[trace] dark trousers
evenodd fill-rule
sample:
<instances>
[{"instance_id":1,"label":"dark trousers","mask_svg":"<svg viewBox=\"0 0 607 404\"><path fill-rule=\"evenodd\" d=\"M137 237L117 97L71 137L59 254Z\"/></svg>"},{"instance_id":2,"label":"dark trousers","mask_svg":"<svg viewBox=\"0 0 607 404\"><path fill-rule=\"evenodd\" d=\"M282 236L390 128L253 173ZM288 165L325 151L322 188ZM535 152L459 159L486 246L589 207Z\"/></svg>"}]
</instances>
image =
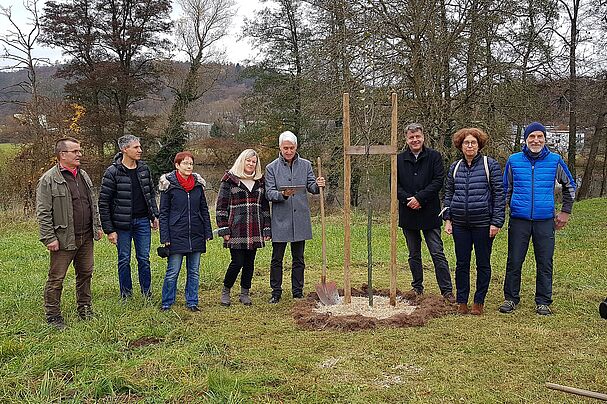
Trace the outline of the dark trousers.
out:
<instances>
[{"instance_id":1,"label":"dark trousers","mask_svg":"<svg viewBox=\"0 0 607 404\"><path fill-rule=\"evenodd\" d=\"M530 238L533 243L536 266L536 288L535 301L537 305L551 305L552 299L553 257L555 245L555 228L553 219L535 221L510 218L508 229L508 254L505 280L504 285L504 299L514 301L517 305L520 301L520 293L522 268L528 249Z\"/></svg>"},{"instance_id":2,"label":"dark trousers","mask_svg":"<svg viewBox=\"0 0 607 404\"><path fill-rule=\"evenodd\" d=\"M409 253L408 263L412 274L413 280L411 284L413 288L419 291L423 291L423 271L421 255L421 232L423 232L424 238L434 264L435 273L438 285L442 295L452 292L452 284L447 260L444 254L443 245L439 228L424 230L403 229Z\"/></svg>"},{"instance_id":3,"label":"dark trousers","mask_svg":"<svg viewBox=\"0 0 607 404\"><path fill-rule=\"evenodd\" d=\"M243 289L251 289L251 283L254 271L254 264L256 253L256 249L249 250L247 249L236 249L230 248L231 260L224 278L224 286L227 288L232 288L241 269L242 269L241 281L240 284Z\"/></svg>"},{"instance_id":4,"label":"dark trousers","mask_svg":"<svg viewBox=\"0 0 607 404\"><path fill-rule=\"evenodd\" d=\"M76 236L76 250L61 250L50 253L50 267L46 284L44 290L44 294L45 310L47 319L51 319L62 314L60 304L64 279L66 275L69 265L73 262L76 278L76 294L77 308L79 313L83 314L84 306L91 306L91 280L94 266L93 243L93 237L91 233L82 237Z\"/></svg>"},{"instance_id":5,"label":"dark trousers","mask_svg":"<svg viewBox=\"0 0 607 404\"><path fill-rule=\"evenodd\" d=\"M305 265L304 256L305 240L303 241L291 242L290 245L292 260L292 271L291 275L292 291L293 295L302 294L304 285L304 273ZM272 242L272 255L270 271L270 285L272 289L272 295L280 297L282 293L283 263L287 242Z\"/></svg>"},{"instance_id":6,"label":"dark trousers","mask_svg":"<svg viewBox=\"0 0 607 404\"><path fill-rule=\"evenodd\" d=\"M474 303L484 304L491 277L491 265L490 261L493 239L489 234L489 226L483 227L467 227L453 224L453 235L456 257L456 261L455 280L457 292L456 297L458 303L468 303L470 288L470 270L471 254L473 247L475 252L477 277L476 280L476 291L474 295Z\"/></svg>"}]
</instances>

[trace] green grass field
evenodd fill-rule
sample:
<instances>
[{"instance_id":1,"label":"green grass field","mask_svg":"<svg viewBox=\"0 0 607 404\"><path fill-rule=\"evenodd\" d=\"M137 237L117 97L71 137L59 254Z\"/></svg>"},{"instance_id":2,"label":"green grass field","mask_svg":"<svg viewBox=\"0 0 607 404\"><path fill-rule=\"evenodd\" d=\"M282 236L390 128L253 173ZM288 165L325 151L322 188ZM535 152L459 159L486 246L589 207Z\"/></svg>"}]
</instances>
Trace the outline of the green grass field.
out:
<instances>
[{"instance_id":1,"label":"green grass field","mask_svg":"<svg viewBox=\"0 0 607 404\"><path fill-rule=\"evenodd\" d=\"M4 163L8 158L14 157L19 149L19 145L6 143L0 143L0 164Z\"/></svg>"},{"instance_id":2,"label":"green grass field","mask_svg":"<svg viewBox=\"0 0 607 404\"><path fill-rule=\"evenodd\" d=\"M125 304L118 299L115 249L105 240L96 244L96 267L93 282L93 302L97 317L89 322L79 321L75 309L73 269L66 278L62 306L69 327L61 333L50 328L44 321L42 292L48 265L47 251L37 240L37 227L33 221L17 223L5 215L0 218L0 402L230 402L478 402L576 402L582 398L546 389L546 381L607 393L607 322L598 317L597 306L607 293L607 217L607 198L577 203L569 226L557 234L553 309L556 315L541 318L534 313L535 273L531 251L524 270L521 306L512 316L496 312L501 301L506 255L506 232L499 233L493 256L494 273L486 304L487 313L480 317L454 315L432 320L425 327L398 329L384 328L360 332L310 331L298 329L291 316L292 301L288 292L278 305L269 305L269 247L259 251L252 291L253 307L244 307L237 303L226 309L218 303L224 271L230 258L218 239L211 242L201 264L200 313L192 314L183 308L183 274L175 310L165 313L159 311L160 293L166 262L153 255L152 264L154 297L150 303L137 296ZM389 234L386 214L376 217L374 229L374 287L388 288ZM353 228L353 287L366 282L366 219L358 217ZM340 217L329 219L329 277L342 285L343 239ZM306 293L319 281L321 259L319 217L314 218L315 239L307 244ZM399 232L398 251L398 288L408 291L411 278L406 266L406 246ZM427 293L439 292L430 266L426 267L425 282ZM452 266L455 262L452 241L445 236L445 249ZM285 291L290 290L289 271L285 275ZM155 233L153 249L159 244Z\"/></svg>"}]
</instances>

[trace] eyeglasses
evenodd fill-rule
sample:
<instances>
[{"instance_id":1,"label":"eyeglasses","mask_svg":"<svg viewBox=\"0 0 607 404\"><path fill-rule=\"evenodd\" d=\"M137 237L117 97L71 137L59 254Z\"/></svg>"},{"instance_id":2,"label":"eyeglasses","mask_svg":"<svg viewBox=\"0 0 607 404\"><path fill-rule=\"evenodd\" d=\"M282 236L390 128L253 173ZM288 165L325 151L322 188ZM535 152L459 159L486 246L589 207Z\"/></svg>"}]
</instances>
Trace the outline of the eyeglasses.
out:
<instances>
[{"instance_id":1,"label":"eyeglasses","mask_svg":"<svg viewBox=\"0 0 607 404\"><path fill-rule=\"evenodd\" d=\"M465 146L477 146L478 144L478 142L476 141L464 141L462 144Z\"/></svg>"},{"instance_id":2,"label":"eyeglasses","mask_svg":"<svg viewBox=\"0 0 607 404\"><path fill-rule=\"evenodd\" d=\"M191 162L182 161L180 164L184 166L193 166L194 164L195 163Z\"/></svg>"},{"instance_id":3,"label":"eyeglasses","mask_svg":"<svg viewBox=\"0 0 607 404\"><path fill-rule=\"evenodd\" d=\"M70 153L74 153L76 155L81 155L83 154L81 149L77 149L73 150L66 150L61 152Z\"/></svg>"}]
</instances>

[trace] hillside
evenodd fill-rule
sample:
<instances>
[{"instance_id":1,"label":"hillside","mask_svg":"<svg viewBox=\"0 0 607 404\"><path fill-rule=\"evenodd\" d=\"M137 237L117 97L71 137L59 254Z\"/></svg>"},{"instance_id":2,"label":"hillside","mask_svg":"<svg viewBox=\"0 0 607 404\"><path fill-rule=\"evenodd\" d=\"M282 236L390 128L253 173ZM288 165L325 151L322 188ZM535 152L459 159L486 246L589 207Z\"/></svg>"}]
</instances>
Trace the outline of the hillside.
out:
<instances>
[{"instance_id":1,"label":"hillside","mask_svg":"<svg viewBox=\"0 0 607 404\"><path fill-rule=\"evenodd\" d=\"M251 80L242 80L240 76L243 68L241 65L228 64L219 66L222 71L212 90L207 92L199 101L192 106L188 119L206 121L213 121L217 116L238 110L240 105L239 101L243 94L250 89L252 84ZM12 100L21 101L27 101L27 96L17 90L17 85L27 79L27 74L25 70L9 72L0 71L0 122L5 122L15 113L19 111L19 107L6 101ZM171 91L166 84L171 83L171 77L165 77L162 85L157 93L151 95L150 99L139 102L135 105L135 109L142 115L162 114L169 110L173 100ZM58 98L63 96L63 87L67 81L54 77L61 65L41 67L37 73L42 95L52 98ZM183 73L188 67L187 63L172 62L170 76L177 76Z\"/></svg>"}]
</instances>

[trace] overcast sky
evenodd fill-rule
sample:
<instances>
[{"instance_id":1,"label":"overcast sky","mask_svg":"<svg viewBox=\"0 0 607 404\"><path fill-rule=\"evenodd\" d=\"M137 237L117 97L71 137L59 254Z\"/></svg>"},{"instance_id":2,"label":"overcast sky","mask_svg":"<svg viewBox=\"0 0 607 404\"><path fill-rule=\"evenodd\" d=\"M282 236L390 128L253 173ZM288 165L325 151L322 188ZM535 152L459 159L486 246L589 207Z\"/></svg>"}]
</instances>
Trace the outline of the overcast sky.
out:
<instances>
[{"instance_id":1,"label":"overcast sky","mask_svg":"<svg viewBox=\"0 0 607 404\"><path fill-rule=\"evenodd\" d=\"M251 17L260 6L259 0L236 0L238 11L228 35L219 46L225 48L227 61L237 63L255 56L252 51L249 42L243 39L239 41L238 37L242 31L242 24L244 16ZM0 0L2 7L12 6L12 13L14 18L24 31L27 27L27 13L24 9L22 0ZM61 53L58 49L40 48L35 51L35 56L48 58L53 62L62 60ZM0 34L4 34L8 26L7 22L1 17L0 26ZM6 61L0 59L0 65L7 65ZM174 19L179 15L176 9L173 14ZM45 0L40 0L40 8L41 10Z\"/></svg>"}]
</instances>

